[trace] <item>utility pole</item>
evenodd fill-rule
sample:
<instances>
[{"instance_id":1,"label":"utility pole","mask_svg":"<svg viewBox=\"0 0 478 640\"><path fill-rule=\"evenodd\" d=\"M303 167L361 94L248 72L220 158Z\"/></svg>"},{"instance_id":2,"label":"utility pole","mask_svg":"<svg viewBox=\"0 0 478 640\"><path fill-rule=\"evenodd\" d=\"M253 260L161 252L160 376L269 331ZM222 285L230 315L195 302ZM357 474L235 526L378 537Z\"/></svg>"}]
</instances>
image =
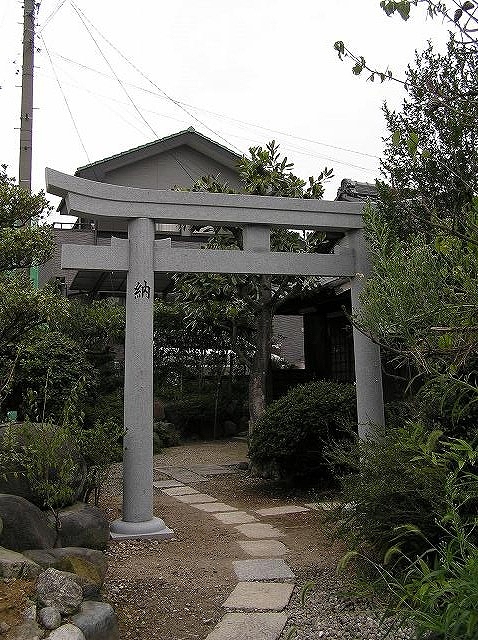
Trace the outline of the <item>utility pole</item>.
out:
<instances>
[{"instance_id":1,"label":"utility pole","mask_svg":"<svg viewBox=\"0 0 478 640\"><path fill-rule=\"evenodd\" d=\"M22 82L21 107L20 140L19 167L19 185L27 191L31 192L32 156L32 136L33 114L33 84L34 62L34 53L35 45L34 41L35 29L35 4L34 0L24 0L23 45Z\"/></svg>"},{"instance_id":2,"label":"utility pole","mask_svg":"<svg viewBox=\"0 0 478 640\"><path fill-rule=\"evenodd\" d=\"M23 43L22 83L19 158L19 186L31 193L32 159L33 101L34 52L35 48L35 0L24 0ZM34 285L38 287L38 267L30 267L30 277ZM33 220L32 225L37 223Z\"/></svg>"}]
</instances>

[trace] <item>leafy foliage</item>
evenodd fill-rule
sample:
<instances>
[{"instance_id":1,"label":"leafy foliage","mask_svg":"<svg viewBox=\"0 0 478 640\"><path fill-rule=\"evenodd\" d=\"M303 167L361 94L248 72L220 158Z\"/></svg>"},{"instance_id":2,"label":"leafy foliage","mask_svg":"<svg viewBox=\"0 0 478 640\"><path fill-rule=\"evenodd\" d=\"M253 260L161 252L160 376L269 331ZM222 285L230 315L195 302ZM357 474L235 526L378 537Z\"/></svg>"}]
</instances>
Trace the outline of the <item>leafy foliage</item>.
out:
<instances>
[{"instance_id":1,"label":"leafy foliage","mask_svg":"<svg viewBox=\"0 0 478 640\"><path fill-rule=\"evenodd\" d=\"M222 320L229 328L230 349L241 359L247 362L250 373L250 426L254 425L264 409L268 399L267 380L270 368L272 337L272 317L277 306L287 298L317 284L317 279L273 276L238 276L217 275L213 276L189 276L179 279L178 283L184 293L181 299L197 305L209 304L212 290L219 294L219 299L224 302ZM243 157L239 164L239 173L243 192L248 194L300 198L321 198L323 194L323 182L333 176L332 170L325 168L317 178L310 177L308 183L292 173L293 163L281 157L278 146L274 140L264 147L251 147L249 157ZM272 251L327 252L331 248L323 235L272 229L270 245ZM213 236L206 246L211 249L237 250L243 248L243 239L240 229L227 227L215 227ZM222 185L215 179L209 176L197 181L192 190L231 193L231 188L226 184ZM242 331L254 335L252 353L248 354L237 339Z\"/></svg>"},{"instance_id":2,"label":"leafy foliage","mask_svg":"<svg viewBox=\"0 0 478 640\"><path fill-rule=\"evenodd\" d=\"M76 430L78 446L87 468L83 493L83 499L86 503L93 492L94 498L94 505L98 505L101 494L109 475L112 464L121 460L123 448L122 443L124 432L122 422L118 423L114 418L95 422L92 428Z\"/></svg>"},{"instance_id":3,"label":"leafy foliage","mask_svg":"<svg viewBox=\"0 0 478 640\"><path fill-rule=\"evenodd\" d=\"M353 471L345 475L341 481L343 504L333 516L338 522L337 535L348 541L349 549L369 549L375 558L383 559L392 548L411 558L424 553L433 545L438 546L443 536L442 524L448 513L448 478L452 472L461 483L465 482L469 472L469 464L476 464L473 449L466 441L446 437L439 431L429 432L420 424L410 422L399 428L385 428L378 433L379 439L362 441L336 448L332 456L334 463ZM465 519L470 517L476 508L478 496L476 486L471 493L463 491L459 512Z\"/></svg>"},{"instance_id":4,"label":"leafy foliage","mask_svg":"<svg viewBox=\"0 0 478 640\"><path fill-rule=\"evenodd\" d=\"M252 463L259 471L275 478L298 481L316 482L320 478L328 475L324 453L331 441L351 434L356 427L355 391L352 385L324 380L296 386L268 407L251 435L249 453Z\"/></svg>"},{"instance_id":5,"label":"leafy foliage","mask_svg":"<svg viewBox=\"0 0 478 640\"><path fill-rule=\"evenodd\" d=\"M38 194L31 194L17 185L13 179L7 176L5 164L0 169L0 272L23 268L43 263L51 257L54 246L50 228L45 226L41 227L30 226L31 221L43 218L51 209L42 191Z\"/></svg>"}]
</instances>

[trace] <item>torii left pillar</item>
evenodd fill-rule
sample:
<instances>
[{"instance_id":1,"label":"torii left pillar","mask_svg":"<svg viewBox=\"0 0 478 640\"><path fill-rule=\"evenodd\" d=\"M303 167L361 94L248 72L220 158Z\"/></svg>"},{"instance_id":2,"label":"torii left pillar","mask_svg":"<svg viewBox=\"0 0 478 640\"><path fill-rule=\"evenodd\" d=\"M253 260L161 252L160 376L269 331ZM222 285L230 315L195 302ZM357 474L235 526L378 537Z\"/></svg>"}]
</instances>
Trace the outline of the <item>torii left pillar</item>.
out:
<instances>
[{"instance_id":1,"label":"torii left pillar","mask_svg":"<svg viewBox=\"0 0 478 640\"><path fill-rule=\"evenodd\" d=\"M146 218L137 218L128 221L129 257L129 268L127 276L126 311L124 416L125 424L123 470L123 510L122 519L115 520L111 525L111 534L113 538L145 537L150 538L170 538L174 533L161 519L153 516L153 475L152 471L153 457L152 435L153 421L153 313L154 291L154 247L155 237L154 220Z\"/></svg>"}]
</instances>

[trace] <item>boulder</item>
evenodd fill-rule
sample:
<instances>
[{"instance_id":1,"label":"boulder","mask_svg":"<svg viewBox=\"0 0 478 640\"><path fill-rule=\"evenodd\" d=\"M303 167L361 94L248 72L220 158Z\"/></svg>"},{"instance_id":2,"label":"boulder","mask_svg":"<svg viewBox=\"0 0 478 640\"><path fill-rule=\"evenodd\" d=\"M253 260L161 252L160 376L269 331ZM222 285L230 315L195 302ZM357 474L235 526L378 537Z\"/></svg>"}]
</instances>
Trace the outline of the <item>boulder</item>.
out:
<instances>
[{"instance_id":1,"label":"boulder","mask_svg":"<svg viewBox=\"0 0 478 640\"><path fill-rule=\"evenodd\" d=\"M59 517L61 524L61 546L66 547L82 547L101 550L106 549L110 534L108 521L104 513L100 508L84 503L76 503L70 507L63 509L59 512Z\"/></svg>"},{"instance_id":2,"label":"boulder","mask_svg":"<svg viewBox=\"0 0 478 640\"><path fill-rule=\"evenodd\" d=\"M44 569L51 567L64 572L68 572L69 576L82 588L84 598L89 599L93 599L98 596L102 586L107 569L107 561L105 556L101 551L83 548L68 547L66 548L60 548L44 550L33 550L25 552L26 557L34 561Z\"/></svg>"},{"instance_id":3,"label":"boulder","mask_svg":"<svg viewBox=\"0 0 478 640\"><path fill-rule=\"evenodd\" d=\"M5 494L0 494L0 517L3 522L3 528L0 534L0 546L16 551L23 551L29 549L51 548L55 546L57 536L54 526L50 525L44 513L37 507L20 496Z\"/></svg>"},{"instance_id":4,"label":"boulder","mask_svg":"<svg viewBox=\"0 0 478 640\"><path fill-rule=\"evenodd\" d=\"M37 582L36 589L37 598L39 603L42 607L53 607L59 610L62 615L70 615L78 611L83 599L83 594L82 589L69 575L55 569L50 568L40 574Z\"/></svg>"},{"instance_id":5,"label":"boulder","mask_svg":"<svg viewBox=\"0 0 478 640\"><path fill-rule=\"evenodd\" d=\"M32 620L26 620L19 625L11 628L8 636L9 640L40 640L44 635L44 630L40 627L36 621Z\"/></svg>"},{"instance_id":6,"label":"boulder","mask_svg":"<svg viewBox=\"0 0 478 640\"><path fill-rule=\"evenodd\" d=\"M43 607L38 613L39 621L43 627L49 630L53 630L59 627L62 621L60 612L57 608L53 607Z\"/></svg>"},{"instance_id":7,"label":"boulder","mask_svg":"<svg viewBox=\"0 0 478 640\"><path fill-rule=\"evenodd\" d=\"M59 627L50 633L46 640L86 640L84 635L80 629L76 626L72 624L68 623Z\"/></svg>"},{"instance_id":8,"label":"boulder","mask_svg":"<svg viewBox=\"0 0 478 640\"><path fill-rule=\"evenodd\" d=\"M117 618L112 606L110 604L102 602L84 601L81 606L80 611L71 618L72 623L81 629L86 640L119 640L119 632Z\"/></svg>"},{"instance_id":9,"label":"boulder","mask_svg":"<svg viewBox=\"0 0 478 640\"><path fill-rule=\"evenodd\" d=\"M40 566L32 560L17 552L0 547L0 577L8 579L16 579L21 578L27 580L34 579L38 577L42 570Z\"/></svg>"}]
</instances>

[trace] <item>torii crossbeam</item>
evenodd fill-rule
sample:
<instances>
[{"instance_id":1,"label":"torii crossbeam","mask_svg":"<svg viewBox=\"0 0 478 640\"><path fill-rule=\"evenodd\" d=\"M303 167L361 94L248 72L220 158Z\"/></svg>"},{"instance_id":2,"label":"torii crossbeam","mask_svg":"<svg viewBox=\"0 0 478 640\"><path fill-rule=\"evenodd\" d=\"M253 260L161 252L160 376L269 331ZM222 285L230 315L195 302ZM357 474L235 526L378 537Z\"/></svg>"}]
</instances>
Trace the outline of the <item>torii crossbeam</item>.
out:
<instances>
[{"instance_id":1,"label":"torii crossbeam","mask_svg":"<svg viewBox=\"0 0 478 640\"><path fill-rule=\"evenodd\" d=\"M161 519L153 516L152 458L153 413L153 320L154 272L177 272L325 276L349 277L351 281L352 311L359 311L359 298L369 266L362 236L362 205L358 203L255 196L141 189L94 182L46 169L47 192L65 198L66 214L89 219L109 218L128 222L128 240L113 238L110 246L63 245L62 250L62 268L127 272L126 307L124 420L123 517L111 524L112 537L170 537L173 533ZM366 437L371 425L384 423L380 354L379 349L369 338L353 328L359 436ZM172 248L170 239L155 241L155 222L204 226L220 225L242 227L244 251L223 251ZM346 240L334 254L301 254L270 251L270 227L343 232Z\"/></svg>"}]
</instances>

